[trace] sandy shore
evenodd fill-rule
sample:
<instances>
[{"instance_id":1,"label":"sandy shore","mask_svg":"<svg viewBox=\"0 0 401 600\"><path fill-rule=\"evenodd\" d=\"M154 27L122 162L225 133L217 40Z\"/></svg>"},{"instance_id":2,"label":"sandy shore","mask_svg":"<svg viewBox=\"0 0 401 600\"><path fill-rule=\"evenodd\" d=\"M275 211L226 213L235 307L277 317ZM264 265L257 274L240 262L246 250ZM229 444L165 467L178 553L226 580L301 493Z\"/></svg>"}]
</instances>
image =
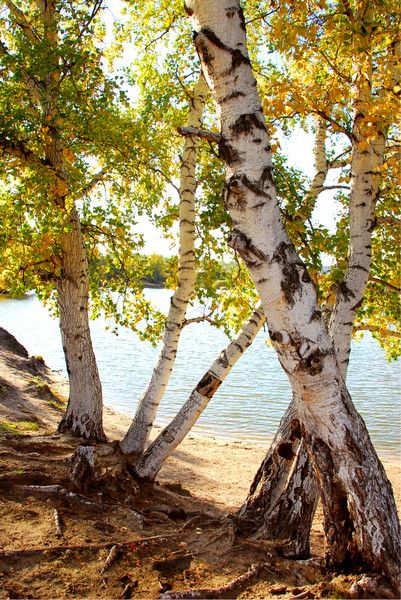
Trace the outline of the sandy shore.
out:
<instances>
[{"instance_id":1,"label":"sandy shore","mask_svg":"<svg viewBox=\"0 0 401 600\"><path fill-rule=\"evenodd\" d=\"M244 441L238 442L227 441L212 437L203 437L190 434L167 460L160 472L158 479L162 481L178 481L192 493L206 499L227 506L230 510L239 507L246 497L250 485L267 449ZM113 439L121 439L130 424L130 418L108 408L105 413L105 425L108 436ZM380 456L393 487L399 512L401 512L401 459Z\"/></svg>"}]
</instances>

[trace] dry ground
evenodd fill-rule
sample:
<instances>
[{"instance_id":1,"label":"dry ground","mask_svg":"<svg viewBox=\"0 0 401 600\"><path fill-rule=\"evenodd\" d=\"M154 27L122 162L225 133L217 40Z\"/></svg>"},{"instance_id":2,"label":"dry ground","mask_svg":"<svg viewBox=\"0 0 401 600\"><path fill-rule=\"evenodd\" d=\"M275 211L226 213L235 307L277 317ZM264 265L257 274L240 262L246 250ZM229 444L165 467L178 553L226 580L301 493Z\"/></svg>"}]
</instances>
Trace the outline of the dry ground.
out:
<instances>
[{"instance_id":1,"label":"dry ground","mask_svg":"<svg viewBox=\"0 0 401 600\"><path fill-rule=\"evenodd\" d=\"M321 515L317 517L312 534L312 559L293 562L280 557L278 549L267 543L253 541L240 534L232 516L245 496L253 475L263 456L263 450L244 444L230 444L209 439L189 438L162 469L159 485L153 486L124 481L124 485L95 486L83 495L76 492L71 482L71 459L78 441L55 432L68 390L65 381L46 367L40 358L29 357L22 346L0 328L0 598L159 598L170 590L205 589L201 597L256 598L314 598L385 597L385 590L369 592L369 580L357 590L356 584L362 574L337 575L325 572L322 562L323 542ZM127 425L127 419L107 410L106 423L109 438L119 438ZM112 444L97 447L106 474L113 471L113 462L119 453ZM401 472L397 465L388 465L391 479ZM225 586L248 571L249 575L229 588ZM252 564L264 566L252 571Z\"/></svg>"}]
</instances>

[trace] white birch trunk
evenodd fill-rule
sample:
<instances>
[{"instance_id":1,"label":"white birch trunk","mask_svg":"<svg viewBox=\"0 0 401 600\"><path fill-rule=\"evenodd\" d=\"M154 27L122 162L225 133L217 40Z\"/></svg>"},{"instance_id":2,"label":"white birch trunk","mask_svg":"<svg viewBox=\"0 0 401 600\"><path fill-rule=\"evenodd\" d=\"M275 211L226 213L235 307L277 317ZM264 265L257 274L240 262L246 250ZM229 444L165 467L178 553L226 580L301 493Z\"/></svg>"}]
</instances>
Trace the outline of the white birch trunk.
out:
<instances>
[{"instance_id":1,"label":"white birch trunk","mask_svg":"<svg viewBox=\"0 0 401 600\"><path fill-rule=\"evenodd\" d=\"M325 146L327 131L327 123L320 117L317 122L317 127L313 152L314 156L314 174L308 191L303 202L303 208L305 215L305 219L311 218L318 196L323 190L328 171L329 165L326 156L326 146Z\"/></svg>"},{"instance_id":2,"label":"white birch trunk","mask_svg":"<svg viewBox=\"0 0 401 600\"><path fill-rule=\"evenodd\" d=\"M326 520L327 554L328 563L340 565L351 559L362 559L376 569L383 569L396 586L399 581L399 547L400 528L391 486L372 445L363 421L354 408L338 368L333 345L318 307L315 287L289 239L281 221L272 172L270 143L246 47L245 23L242 11L237 0L190 0L185 9L192 17L195 30L195 42L208 83L221 114L221 134L220 153L227 166L226 202L233 224L231 243L243 257L261 298L272 340L280 361L290 380L305 441L313 459L321 491ZM354 528L353 548L348 546L350 526Z\"/></svg>"},{"instance_id":3,"label":"white birch trunk","mask_svg":"<svg viewBox=\"0 0 401 600\"><path fill-rule=\"evenodd\" d=\"M158 361L146 388L139 402L136 413L129 429L120 445L123 452L127 454L140 455L145 450L159 405L169 381L174 364L181 332L185 322L186 312L190 298L193 292L196 279L196 273L194 249L195 237L195 204L196 184L195 173L196 163L197 141L192 138L186 138L184 146L180 178L179 224L179 259L177 287L171 299L171 303L165 326L165 331ZM207 86L201 74L195 87L188 118L188 126L199 128L201 124L202 114L204 109Z\"/></svg>"},{"instance_id":4,"label":"white birch trunk","mask_svg":"<svg viewBox=\"0 0 401 600\"><path fill-rule=\"evenodd\" d=\"M69 399L67 409L59 425L59 431L63 432L67 431L76 436L95 441L102 441L106 439L103 429L102 420L102 389L91 339L88 314L89 276L86 250L81 233L79 217L74 207L71 212L70 222L71 230L60 235L60 243L62 254L61 261L62 265L60 278L57 285L61 335L69 382Z\"/></svg>"},{"instance_id":5,"label":"white birch trunk","mask_svg":"<svg viewBox=\"0 0 401 600\"><path fill-rule=\"evenodd\" d=\"M165 460L182 441L189 432L207 406L214 394L243 353L252 343L265 321L265 317L261 308L259 306L244 325L239 333L219 355L199 382L175 417L149 447L145 453L135 465L135 471L140 478L154 480Z\"/></svg>"},{"instance_id":6,"label":"white birch trunk","mask_svg":"<svg viewBox=\"0 0 401 600\"><path fill-rule=\"evenodd\" d=\"M354 37L355 55L353 84L354 106L354 117L352 135L351 183L349 212L350 222L350 239L347 271L344 279L338 287L334 308L330 319L329 330L333 341L340 370L345 380L348 368L353 326L356 312L362 302L371 267L371 239L375 221L375 206L378 195L381 175L380 168L384 161L385 141L384 128L376 125L375 139L369 141L367 136L372 136L370 117L364 117L373 100L372 91L372 59L369 46L369 36L355 32Z\"/></svg>"}]
</instances>

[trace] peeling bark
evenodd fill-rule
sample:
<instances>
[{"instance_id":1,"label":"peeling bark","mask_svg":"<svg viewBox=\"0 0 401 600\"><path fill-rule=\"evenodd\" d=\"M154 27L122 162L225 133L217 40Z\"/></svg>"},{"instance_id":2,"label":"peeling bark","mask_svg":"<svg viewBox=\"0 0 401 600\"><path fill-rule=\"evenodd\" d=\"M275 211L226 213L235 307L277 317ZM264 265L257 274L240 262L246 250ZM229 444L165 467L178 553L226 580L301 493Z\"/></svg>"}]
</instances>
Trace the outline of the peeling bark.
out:
<instances>
[{"instance_id":1,"label":"peeling bark","mask_svg":"<svg viewBox=\"0 0 401 600\"><path fill-rule=\"evenodd\" d=\"M195 285L196 275L194 247L195 241L195 204L196 184L195 175L197 144L196 138L187 136L184 147L180 179L180 191L179 214L180 225L179 236L180 241L179 252L178 280L176 289L171 299L171 303L166 322L162 346L158 361L150 380L139 402L136 413L129 429L120 445L123 452L135 456L141 455L145 450L158 408L168 383L174 364L180 335L185 322L186 310ZM201 74L195 88L188 118L188 128L200 128L207 90L203 76Z\"/></svg>"},{"instance_id":2,"label":"peeling bark","mask_svg":"<svg viewBox=\"0 0 401 600\"><path fill-rule=\"evenodd\" d=\"M352 556L364 561L374 569L383 569L395 587L399 585L399 547L400 527L390 484L370 440L365 424L354 408L338 367L333 345L318 307L315 287L289 239L281 220L272 174L270 144L246 47L244 19L239 3L233 0L192 0L186 3L193 12L192 19L195 30L195 42L210 89L220 110L222 145L229 150L224 152L227 174L225 198L233 224L232 244L243 257L260 296L273 342L282 366L289 377L304 438L318 476L327 523L331 520L341 527L347 527L338 522L337 497L346 497L346 512L353 529ZM350 555L343 550L343 541L349 542L350 525L344 535L327 537L327 557L330 563L341 567ZM327 473L333 494L326 493ZM255 144L256 136L262 143Z\"/></svg>"},{"instance_id":3,"label":"peeling bark","mask_svg":"<svg viewBox=\"0 0 401 600\"><path fill-rule=\"evenodd\" d=\"M275 540L283 543L282 551L288 556L305 559L310 553L310 530L318 499L318 489L315 475L303 441L300 424L296 416L295 402L293 400L283 417L274 440L252 483L248 496L238 514L241 523L254 532L255 539Z\"/></svg>"},{"instance_id":4,"label":"peeling bark","mask_svg":"<svg viewBox=\"0 0 401 600\"><path fill-rule=\"evenodd\" d=\"M182 441L191 429L219 387L243 353L251 344L265 321L264 313L259 306L254 312L251 317L244 325L239 333L220 354L199 382L175 417L159 435L136 464L135 469L138 476L144 479L153 480L166 459Z\"/></svg>"}]
</instances>

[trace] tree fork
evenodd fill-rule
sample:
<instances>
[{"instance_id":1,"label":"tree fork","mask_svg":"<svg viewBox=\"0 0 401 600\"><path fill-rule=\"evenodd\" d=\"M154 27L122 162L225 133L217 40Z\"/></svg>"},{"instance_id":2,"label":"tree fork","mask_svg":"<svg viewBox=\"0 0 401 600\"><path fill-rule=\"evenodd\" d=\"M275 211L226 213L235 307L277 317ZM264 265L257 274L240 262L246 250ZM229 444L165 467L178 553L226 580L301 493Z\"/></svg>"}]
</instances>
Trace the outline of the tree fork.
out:
<instances>
[{"instance_id":1,"label":"tree fork","mask_svg":"<svg viewBox=\"0 0 401 600\"><path fill-rule=\"evenodd\" d=\"M399 551L400 526L391 487L370 440L365 424L353 405L338 367L334 348L318 306L315 287L289 239L282 222L273 178L270 143L247 51L244 18L239 2L235 0L190 0L187 4L196 33L194 39L209 86L220 110L222 135L229 152L224 155L227 177L226 203L234 227L247 242L244 259L260 296L265 311L272 340L281 364L288 375L296 402L297 415L303 428L305 440L316 470L319 474L330 473L331 482L347 500L347 507L354 531L353 538L360 558L365 560L373 569L383 569L396 589L400 584ZM338 518L336 507L330 494L321 493L324 509L336 522ZM328 548L328 556L337 557L336 550ZM244 184L239 188L232 185L236 180ZM323 475L318 484L324 485ZM327 537L328 546L333 541Z\"/></svg>"}]
</instances>

